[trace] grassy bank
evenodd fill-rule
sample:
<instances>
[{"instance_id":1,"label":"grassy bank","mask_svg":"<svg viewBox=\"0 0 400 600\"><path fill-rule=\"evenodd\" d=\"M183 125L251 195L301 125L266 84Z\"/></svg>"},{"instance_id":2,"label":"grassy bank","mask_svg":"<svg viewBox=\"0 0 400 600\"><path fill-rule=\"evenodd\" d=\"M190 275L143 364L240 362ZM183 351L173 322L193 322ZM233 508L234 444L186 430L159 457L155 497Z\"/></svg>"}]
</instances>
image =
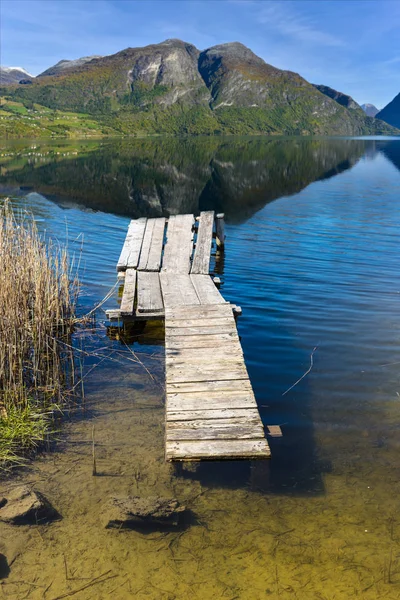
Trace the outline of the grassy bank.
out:
<instances>
[{"instance_id":1,"label":"grassy bank","mask_svg":"<svg viewBox=\"0 0 400 600\"><path fill-rule=\"evenodd\" d=\"M86 114L66 111L53 110L35 103L31 103L27 106L20 102L0 96L0 139L8 139L29 138L33 139L48 138L100 138L108 136L119 135L120 133L107 125Z\"/></svg>"},{"instance_id":2,"label":"grassy bank","mask_svg":"<svg viewBox=\"0 0 400 600\"><path fill-rule=\"evenodd\" d=\"M73 357L65 344L69 339L73 323L77 290L77 280L71 280L67 251L50 241L44 242L37 229L32 214L13 211L7 200L0 208L0 432L0 469L8 465L21 462L24 456L43 443L54 426L54 415L64 403L68 394L73 388Z\"/></svg>"}]
</instances>

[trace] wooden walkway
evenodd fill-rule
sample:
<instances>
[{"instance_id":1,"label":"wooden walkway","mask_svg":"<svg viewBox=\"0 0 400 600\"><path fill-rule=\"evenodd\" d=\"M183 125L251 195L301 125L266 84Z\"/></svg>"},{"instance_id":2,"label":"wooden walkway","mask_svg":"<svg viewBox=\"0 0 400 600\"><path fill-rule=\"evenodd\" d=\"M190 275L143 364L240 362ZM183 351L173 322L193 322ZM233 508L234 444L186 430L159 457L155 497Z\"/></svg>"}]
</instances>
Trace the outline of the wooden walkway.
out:
<instances>
[{"instance_id":1,"label":"wooden walkway","mask_svg":"<svg viewBox=\"0 0 400 600\"><path fill-rule=\"evenodd\" d=\"M194 215L171 216L167 223L164 218L132 220L116 269L126 277L120 309L107 312L109 319L133 318L145 320L165 318L166 405L165 447L167 460L197 460L210 459L269 458L270 452L247 371L231 304L225 301L209 275L213 238L223 245L223 221L217 219L214 233L214 212L202 212L196 229Z\"/></svg>"}]
</instances>

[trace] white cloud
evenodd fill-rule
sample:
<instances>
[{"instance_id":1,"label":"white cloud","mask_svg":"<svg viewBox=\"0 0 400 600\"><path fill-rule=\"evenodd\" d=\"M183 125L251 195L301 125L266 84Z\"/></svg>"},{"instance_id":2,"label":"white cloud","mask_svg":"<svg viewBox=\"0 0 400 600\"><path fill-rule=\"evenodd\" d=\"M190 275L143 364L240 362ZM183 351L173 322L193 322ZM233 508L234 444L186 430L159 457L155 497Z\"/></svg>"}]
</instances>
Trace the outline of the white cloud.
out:
<instances>
[{"instance_id":1,"label":"white cloud","mask_svg":"<svg viewBox=\"0 0 400 600\"><path fill-rule=\"evenodd\" d=\"M311 45L321 45L335 47L343 47L346 45L344 41L337 37L316 27L311 17L305 15L301 15L296 9L294 3L290 2L281 3L283 2L270 1L272 2L262 3L262 7L259 11L257 17L258 22L263 25L269 30L298 41Z\"/></svg>"}]
</instances>

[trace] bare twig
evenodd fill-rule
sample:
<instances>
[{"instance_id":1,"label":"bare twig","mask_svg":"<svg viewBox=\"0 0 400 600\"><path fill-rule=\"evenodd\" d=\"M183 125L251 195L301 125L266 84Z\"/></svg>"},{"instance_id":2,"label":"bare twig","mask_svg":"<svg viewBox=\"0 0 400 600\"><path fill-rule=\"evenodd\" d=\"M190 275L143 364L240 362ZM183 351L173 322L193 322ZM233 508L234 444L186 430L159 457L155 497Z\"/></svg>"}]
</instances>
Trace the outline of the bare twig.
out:
<instances>
[{"instance_id":1,"label":"bare twig","mask_svg":"<svg viewBox=\"0 0 400 600\"><path fill-rule=\"evenodd\" d=\"M95 448L95 427L93 423L92 430L92 456L93 462L92 475L95 476L97 475L96 465Z\"/></svg>"},{"instance_id":2,"label":"bare twig","mask_svg":"<svg viewBox=\"0 0 400 600\"><path fill-rule=\"evenodd\" d=\"M286 395L289 391L291 391L301 380L309 374L313 367L313 356L318 347L319 346L315 346L310 356L310 366L308 370L290 387L282 394L282 396Z\"/></svg>"},{"instance_id":3,"label":"bare twig","mask_svg":"<svg viewBox=\"0 0 400 600\"><path fill-rule=\"evenodd\" d=\"M110 575L106 577L110 571L110 570L95 578L90 582L76 589L56 597L52 600L61 600L68 597L76 594L94 585L99 583L103 583L108 580L116 577L119 575Z\"/></svg>"}]
</instances>

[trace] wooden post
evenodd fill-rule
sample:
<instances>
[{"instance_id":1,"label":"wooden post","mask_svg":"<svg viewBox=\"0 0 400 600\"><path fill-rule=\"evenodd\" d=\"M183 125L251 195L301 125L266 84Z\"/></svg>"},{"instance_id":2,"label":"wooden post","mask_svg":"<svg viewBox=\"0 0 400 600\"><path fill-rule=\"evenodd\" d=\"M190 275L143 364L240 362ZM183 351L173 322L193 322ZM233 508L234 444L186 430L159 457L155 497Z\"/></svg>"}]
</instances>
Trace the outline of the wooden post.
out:
<instances>
[{"instance_id":1,"label":"wooden post","mask_svg":"<svg viewBox=\"0 0 400 600\"><path fill-rule=\"evenodd\" d=\"M223 249L224 248L225 240L225 234L224 213L220 213L216 215L216 242L219 249Z\"/></svg>"}]
</instances>

